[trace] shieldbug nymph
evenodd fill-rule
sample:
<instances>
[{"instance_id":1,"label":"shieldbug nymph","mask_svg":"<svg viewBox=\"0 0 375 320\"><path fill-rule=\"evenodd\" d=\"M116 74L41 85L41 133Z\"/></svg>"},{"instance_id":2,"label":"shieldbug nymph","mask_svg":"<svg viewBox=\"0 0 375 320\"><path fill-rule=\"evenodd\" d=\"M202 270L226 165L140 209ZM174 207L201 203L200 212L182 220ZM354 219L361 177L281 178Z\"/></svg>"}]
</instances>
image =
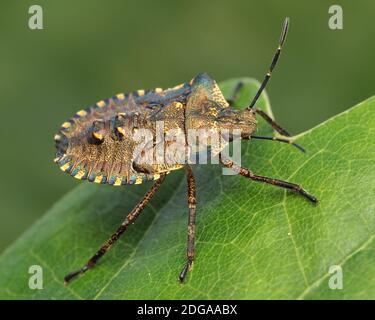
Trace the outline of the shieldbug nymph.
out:
<instances>
[{"instance_id":1,"label":"shieldbug nymph","mask_svg":"<svg viewBox=\"0 0 375 320\"><path fill-rule=\"evenodd\" d=\"M154 184L124 220L118 228L82 268L65 276L65 284L94 267L99 260L137 218L165 180L167 174L175 170L185 168L187 173L188 203L188 232L186 261L179 275L179 280L183 282L193 262L195 254L196 187L191 163L172 163L164 158L156 162L140 161L145 152L156 149L159 145L158 137L155 138L157 122L163 121L165 129L172 129L183 138L182 142L183 150L189 150L188 130L204 128L215 129L219 132L226 130L241 129L241 140L262 139L290 143L303 151L302 147L290 141L289 134L263 111L256 108L255 104L266 86L276 65L286 38L288 27L288 18L285 18L278 47L274 55L268 71L259 89L249 106L241 111L231 107L233 99L226 100L215 81L205 73L199 74L189 82L164 90L158 88L150 91L140 90L127 94L120 93L107 100L103 100L84 110L78 111L74 117L63 123L55 138L57 151L55 161L61 170L78 179L85 179L91 182L121 186L129 184L139 184L146 181L154 180ZM223 155L221 145L210 145L214 149L220 164L249 179L291 190L301 195L315 204L318 200L297 184L256 174ZM281 137L266 137L254 135L257 125L256 116L262 117ZM144 144L141 153L139 146L141 142L135 136L143 130L147 130L153 134L148 144ZM169 143L165 142L161 148L165 155L171 152ZM233 98L241 88L240 83L234 91ZM230 135L226 140L230 142Z\"/></svg>"}]
</instances>

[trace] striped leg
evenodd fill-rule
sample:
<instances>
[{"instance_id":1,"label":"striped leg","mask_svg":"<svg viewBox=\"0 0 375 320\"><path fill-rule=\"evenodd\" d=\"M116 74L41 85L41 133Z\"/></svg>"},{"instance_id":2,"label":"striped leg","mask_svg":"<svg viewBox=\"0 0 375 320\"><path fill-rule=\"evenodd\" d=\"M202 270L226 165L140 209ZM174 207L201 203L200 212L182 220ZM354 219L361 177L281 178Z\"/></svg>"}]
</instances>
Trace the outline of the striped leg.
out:
<instances>
[{"instance_id":1,"label":"striped leg","mask_svg":"<svg viewBox=\"0 0 375 320\"><path fill-rule=\"evenodd\" d=\"M301 146L299 144L295 143L288 139L275 137L268 137L252 135L246 139L250 140L249 139L251 138L252 139L267 140L280 142L287 143L292 145L298 149L303 152L305 152L305 149Z\"/></svg>"},{"instance_id":2,"label":"striped leg","mask_svg":"<svg viewBox=\"0 0 375 320\"><path fill-rule=\"evenodd\" d=\"M227 99L227 101L232 108L233 105L236 101L238 97L239 92L240 92L244 85L245 84L241 81L239 81L236 85L232 93L231 97Z\"/></svg>"},{"instance_id":3,"label":"striped leg","mask_svg":"<svg viewBox=\"0 0 375 320\"><path fill-rule=\"evenodd\" d=\"M187 250L186 254L187 256L187 261L185 265L180 273L179 278L180 282L183 282L185 280L187 273L191 267L194 259L195 252L195 248L194 244L195 240L195 234L196 212L196 188L195 181L192 170L190 165L186 165L187 173L188 198L189 213L188 224Z\"/></svg>"},{"instance_id":4,"label":"striped leg","mask_svg":"<svg viewBox=\"0 0 375 320\"><path fill-rule=\"evenodd\" d=\"M278 132L280 134L284 136L290 137L291 135L284 129L271 118L268 114L263 111L259 109L255 108L256 109L251 109L254 111L262 117L266 122L270 124L272 128Z\"/></svg>"},{"instance_id":5,"label":"striped leg","mask_svg":"<svg viewBox=\"0 0 375 320\"><path fill-rule=\"evenodd\" d=\"M220 153L219 158L221 164L226 167L231 169L241 175L252 180L269 184L277 186L283 188L288 189L301 195L311 202L316 203L318 202L317 198L312 195L305 190L300 186L296 184L281 180L273 178L257 175L253 173L248 169L240 166L232 161L224 158Z\"/></svg>"},{"instance_id":6,"label":"striped leg","mask_svg":"<svg viewBox=\"0 0 375 320\"><path fill-rule=\"evenodd\" d=\"M72 280L79 275L83 274L88 270L94 267L98 261L110 248L119 238L126 230L129 225L133 223L140 214L147 204L152 198L155 194L164 180L166 175L164 174L160 176L160 177L142 199L133 209L127 216L126 218L120 226L101 247L94 256L90 258L86 265L85 265L80 269L69 274L64 278L65 284L69 283Z\"/></svg>"}]
</instances>

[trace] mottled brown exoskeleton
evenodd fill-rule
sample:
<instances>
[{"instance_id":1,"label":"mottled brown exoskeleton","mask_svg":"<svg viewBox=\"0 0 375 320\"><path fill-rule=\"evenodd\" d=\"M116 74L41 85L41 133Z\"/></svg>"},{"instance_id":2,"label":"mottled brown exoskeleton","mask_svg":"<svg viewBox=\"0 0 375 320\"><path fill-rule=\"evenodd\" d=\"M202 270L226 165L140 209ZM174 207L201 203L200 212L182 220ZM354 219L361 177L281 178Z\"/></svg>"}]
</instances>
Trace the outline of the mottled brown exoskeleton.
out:
<instances>
[{"instance_id":1,"label":"mottled brown exoskeleton","mask_svg":"<svg viewBox=\"0 0 375 320\"><path fill-rule=\"evenodd\" d=\"M145 181L155 180L154 184L142 199L126 217L120 226L89 261L80 269L67 275L64 279L66 283L95 266L98 261L136 219L159 188L168 173L185 167L187 172L188 198L189 213L188 218L187 260L179 276L180 281L183 281L194 260L194 250L196 207L196 187L193 173L189 163L174 163L159 161L155 163L142 161L142 153L148 150L156 149L161 142L154 138L143 146L142 152L137 152L140 142L136 137L138 131L146 129L155 137L157 133L157 123L162 120L166 129L174 129L177 135L182 133L184 147L190 148L187 133L190 129L214 128L220 132L225 129L241 129L241 139L265 139L291 143L288 138L289 134L277 124L265 113L254 106L270 78L279 57L288 29L288 18L284 23L279 44L269 69L258 91L248 108L241 110L231 109L231 104L242 85L238 84L231 99L225 99L215 81L206 74L200 74L187 83L182 84L170 89L163 90L159 88L150 91L140 90L127 94L120 93L109 99L100 101L95 105L80 111L71 119L63 123L61 129L55 136L57 152L55 161L63 171L68 173L76 178L98 183L105 183L116 186L141 183ZM317 199L298 185L277 179L257 175L221 154L221 146L216 145L214 149L222 165L249 179L270 184L296 192L316 204ZM286 138L254 136L257 125L256 115L260 115L279 133ZM161 147L166 155L169 151L170 144L166 143ZM292 144L304 151L301 147L293 143Z\"/></svg>"}]
</instances>

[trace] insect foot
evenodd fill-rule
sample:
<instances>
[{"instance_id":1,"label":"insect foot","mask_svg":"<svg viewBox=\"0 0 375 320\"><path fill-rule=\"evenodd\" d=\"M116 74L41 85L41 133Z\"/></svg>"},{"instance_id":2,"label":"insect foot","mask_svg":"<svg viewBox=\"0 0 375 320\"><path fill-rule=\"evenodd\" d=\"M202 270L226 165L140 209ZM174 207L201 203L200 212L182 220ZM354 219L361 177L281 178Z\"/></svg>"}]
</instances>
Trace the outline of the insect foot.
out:
<instances>
[{"instance_id":1,"label":"insect foot","mask_svg":"<svg viewBox=\"0 0 375 320\"><path fill-rule=\"evenodd\" d=\"M254 181L262 182L264 183L273 185L282 188L290 190L301 195L314 204L318 203L318 199L316 197L309 193L300 186L294 183L264 176L259 175L255 174L250 170L241 166L234 162L225 158L222 154L219 154L219 161L223 166L231 169L237 173L241 175Z\"/></svg>"}]
</instances>

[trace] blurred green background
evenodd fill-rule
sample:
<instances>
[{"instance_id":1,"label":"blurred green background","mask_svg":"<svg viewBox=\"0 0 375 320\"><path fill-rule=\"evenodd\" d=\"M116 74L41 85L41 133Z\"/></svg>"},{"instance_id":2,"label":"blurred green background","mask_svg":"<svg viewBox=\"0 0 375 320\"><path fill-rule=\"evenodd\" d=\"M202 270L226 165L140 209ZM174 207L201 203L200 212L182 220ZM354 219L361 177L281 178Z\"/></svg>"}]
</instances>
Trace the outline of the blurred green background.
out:
<instances>
[{"instance_id":1,"label":"blurred green background","mask_svg":"<svg viewBox=\"0 0 375 320\"><path fill-rule=\"evenodd\" d=\"M0 16L0 100L1 116L0 135L1 139L0 214L0 252L13 241L61 196L80 182L61 173L53 162L54 154L53 135L63 121L80 109L117 93L130 91L141 88L169 87L191 79L196 73L206 71L219 81L233 77L248 76L262 79L276 47L282 22L285 16L291 17L290 33L279 64L268 88L274 112L280 123L294 133L305 130L346 109L374 94L375 73L373 60L375 49L375 1L248 1L144 1L40 1L8 1L2 1ZM328 26L328 7L333 4L341 4L344 14L344 30L330 30ZM44 30L30 30L28 26L28 8L34 4L41 5L44 11Z\"/></svg>"}]
</instances>

